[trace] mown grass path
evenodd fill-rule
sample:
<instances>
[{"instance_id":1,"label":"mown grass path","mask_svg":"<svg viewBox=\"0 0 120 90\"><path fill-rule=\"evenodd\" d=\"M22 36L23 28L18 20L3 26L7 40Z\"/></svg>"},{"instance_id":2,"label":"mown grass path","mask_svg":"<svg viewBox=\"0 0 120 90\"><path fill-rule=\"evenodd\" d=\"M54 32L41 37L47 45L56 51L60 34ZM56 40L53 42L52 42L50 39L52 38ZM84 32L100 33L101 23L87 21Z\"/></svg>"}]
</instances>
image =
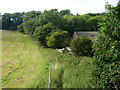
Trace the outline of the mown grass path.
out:
<instances>
[{"instance_id":1,"label":"mown grass path","mask_svg":"<svg viewBox=\"0 0 120 90\"><path fill-rule=\"evenodd\" d=\"M29 87L29 84L33 82L43 69L45 63L40 53L37 45L29 36L21 34L17 32L13 31L2 31L2 87L5 88L25 88Z\"/></svg>"}]
</instances>

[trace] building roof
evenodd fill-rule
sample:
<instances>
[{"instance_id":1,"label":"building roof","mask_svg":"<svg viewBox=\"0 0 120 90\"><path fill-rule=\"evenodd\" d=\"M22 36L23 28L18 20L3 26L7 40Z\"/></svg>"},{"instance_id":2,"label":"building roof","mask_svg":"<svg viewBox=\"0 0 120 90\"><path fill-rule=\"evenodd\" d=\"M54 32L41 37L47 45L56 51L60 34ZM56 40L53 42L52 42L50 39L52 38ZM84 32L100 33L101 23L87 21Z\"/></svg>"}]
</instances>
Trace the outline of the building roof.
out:
<instances>
[{"instance_id":1,"label":"building roof","mask_svg":"<svg viewBox=\"0 0 120 90\"><path fill-rule=\"evenodd\" d=\"M94 35L98 35L98 32L96 31L90 31L84 32L86 31L82 31L80 32L75 32L73 33L77 36L85 35L86 36Z\"/></svg>"}]
</instances>

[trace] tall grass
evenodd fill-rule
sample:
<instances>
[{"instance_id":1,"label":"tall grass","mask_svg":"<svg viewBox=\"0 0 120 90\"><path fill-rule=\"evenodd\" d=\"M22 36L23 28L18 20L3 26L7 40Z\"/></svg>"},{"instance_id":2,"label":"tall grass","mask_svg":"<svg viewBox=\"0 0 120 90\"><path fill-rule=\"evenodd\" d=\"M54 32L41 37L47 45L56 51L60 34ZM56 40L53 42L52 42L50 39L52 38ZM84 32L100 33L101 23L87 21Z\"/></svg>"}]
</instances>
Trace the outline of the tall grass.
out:
<instances>
[{"instance_id":1,"label":"tall grass","mask_svg":"<svg viewBox=\"0 0 120 90\"><path fill-rule=\"evenodd\" d=\"M50 83L51 88L57 88L55 87L60 88L95 88L94 84L93 86L94 81L92 79L91 81L92 73L93 68L94 70L94 65L92 63L92 58L86 57L79 57L71 56L67 54L62 54L58 52L57 51L57 50L48 49L42 48L40 48L41 55L43 56L44 60L48 61L48 62L52 61L52 65L51 78L51 85Z\"/></svg>"},{"instance_id":2,"label":"tall grass","mask_svg":"<svg viewBox=\"0 0 120 90\"><path fill-rule=\"evenodd\" d=\"M3 55L2 56L3 60L2 65L3 76L2 77L3 87L12 88L47 88L48 86L49 71L50 59L52 63L51 80L50 87L53 88L94 88L93 82L91 80L92 70L94 69L94 65L92 63L92 58L86 57L77 57L71 56L67 54L62 54L58 52L58 51L54 49L50 49L39 47L37 46L36 42L32 40L29 36L13 31L3 31L3 36L2 42L3 40L2 47L3 45L2 51Z\"/></svg>"}]
</instances>

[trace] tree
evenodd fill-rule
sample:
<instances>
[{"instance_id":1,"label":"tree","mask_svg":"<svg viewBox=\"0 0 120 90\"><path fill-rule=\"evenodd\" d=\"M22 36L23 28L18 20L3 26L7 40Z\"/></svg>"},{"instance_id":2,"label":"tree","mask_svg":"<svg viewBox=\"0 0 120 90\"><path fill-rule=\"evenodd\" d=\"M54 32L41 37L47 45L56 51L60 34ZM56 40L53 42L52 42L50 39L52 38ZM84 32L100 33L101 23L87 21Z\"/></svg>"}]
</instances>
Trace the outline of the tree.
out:
<instances>
[{"instance_id":1,"label":"tree","mask_svg":"<svg viewBox=\"0 0 120 90\"><path fill-rule=\"evenodd\" d=\"M24 17L23 20L23 22L21 26L23 27L19 27L19 29L22 28L23 28L23 29L25 33L31 35L29 36L33 37L33 34L37 26L38 28L39 25L38 20L40 14L41 16L41 11L29 11L31 12L27 12Z\"/></svg>"},{"instance_id":2,"label":"tree","mask_svg":"<svg viewBox=\"0 0 120 90\"><path fill-rule=\"evenodd\" d=\"M93 17L93 16L88 19L89 23L89 30L92 31L98 31L98 27L99 29L98 24L98 23L102 23L104 21L104 17L106 16L95 16Z\"/></svg>"},{"instance_id":3,"label":"tree","mask_svg":"<svg viewBox=\"0 0 120 90\"><path fill-rule=\"evenodd\" d=\"M94 63L96 67L95 71L93 73L93 79L95 79L97 83L98 86L102 88L116 88L116 89L120 88L120 0L116 7L114 7L108 4L106 4L106 12L107 10L106 20L102 23L100 23L99 34L99 36L96 43L94 45L94 52L95 50L94 57Z\"/></svg>"},{"instance_id":4,"label":"tree","mask_svg":"<svg viewBox=\"0 0 120 90\"><path fill-rule=\"evenodd\" d=\"M32 18L27 21L24 21L23 26L23 28L26 34L31 35L29 36L33 37L33 34L35 30L38 25L37 20L37 18Z\"/></svg>"},{"instance_id":5,"label":"tree","mask_svg":"<svg viewBox=\"0 0 120 90\"><path fill-rule=\"evenodd\" d=\"M26 21L30 20L28 19L39 17L39 15L43 14L40 12L42 11L32 11L28 12L24 15L23 22Z\"/></svg>"},{"instance_id":6,"label":"tree","mask_svg":"<svg viewBox=\"0 0 120 90\"><path fill-rule=\"evenodd\" d=\"M39 20L39 24L42 26L50 22L57 26L58 28L63 29L64 29L64 21L63 17L59 14L58 13L57 9L52 9L47 11L46 9L42 14L41 16L40 14Z\"/></svg>"},{"instance_id":7,"label":"tree","mask_svg":"<svg viewBox=\"0 0 120 90\"><path fill-rule=\"evenodd\" d=\"M25 33L23 26L23 23L18 26L17 27L17 31L22 32L20 33Z\"/></svg>"},{"instance_id":8,"label":"tree","mask_svg":"<svg viewBox=\"0 0 120 90\"><path fill-rule=\"evenodd\" d=\"M66 27L65 31L66 29L72 36L74 32L77 31L83 31L87 30L88 31L89 30L88 26L89 28L89 24L88 20L89 16L87 15L82 15L78 16L74 15L65 15L64 18L65 19L67 23Z\"/></svg>"},{"instance_id":9,"label":"tree","mask_svg":"<svg viewBox=\"0 0 120 90\"><path fill-rule=\"evenodd\" d=\"M92 52L91 54L92 50L92 42L90 38L89 40L89 38L85 36L80 36L82 37L79 36L77 37L72 40L70 45L72 53L77 56L91 56Z\"/></svg>"},{"instance_id":10,"label":"tree","mask_svg":"<svg viewBox=\"0 0 120 90\"><path fill-rule=\"evenodd\" d=\"M46 41L46 38L51 32L59 30L57 29L59 28L52 23L49 23L47 24L43 26L44 27L40 26L36 28L33 36L35 40L37 40L40 45L47 46L46 43L47 39Z\"/></svg>"},{"instance_id":11,"label":"tree","mask_svg":"<svg viewBox=\"0 0 120 90\"><path fill-rule=\"evenodd\" d=\"M10 29L13 30L17 30L17 26L21 24L23 21L22 22L23 14L24 13L14 13L12 14L11 15L10 21L11 20L12 21L12 25Z\"/></svg>"},{"instance_id":12,"label":"tree","mask_svg":"<svg viewBox=\"0 0 120 90\"><path fill-rule=\"evenodd\" d=\"M67 46L67 45L69 41L68 42L69 36L69 35L67 31L60 31L62 30L54 32L51 34L52 35L46 38L47 40L47 45L52 48L62 48L66 46Z\"/></svg>"},{"instance_id":13,"label":"tree","mask_svg":"<svg viewBox=\"0 0 120 90\"><path fill-rule=\"evenodd\" d=\"M10 20L11 18L11 14L9 13L4 13L6 14L2 15L2 29L4 29L5 31L5 29L9 30L12 24L12 21Z\"/></svg>"},{"instance_id":14,"label":"tree","mask_svg":"<svg viewBox=\"0 0 120 90\"><path fill-rule=\"evenodd\" d=\"M88 13L85 15L94 16L105 16L106 14L106 12L102 12L104 13Z\"/></svg>"},{"instance_id":15,"label":"tree","mask_svg":"<svg viewBox=\"0 0 120 90\"><path fill-rule=\"evenodd\" d=\"M12 14L8 13L4 13L6 14L2 15L2 21L3 29L6 30L16 30L18 25L20 25L23 21L22 20L25 13L14 13Z\"/></svg>"},{"instance_id":16,"label":"tree","mask_svg":"<svg viewBox=\"0 0 120 90\"><path fill-rule=\"evenodd\" d=\"M65 10L62 10L58 13L63 16L66 15L70 15L71 14L69 9Z\"/></svg>"}]
</instances>

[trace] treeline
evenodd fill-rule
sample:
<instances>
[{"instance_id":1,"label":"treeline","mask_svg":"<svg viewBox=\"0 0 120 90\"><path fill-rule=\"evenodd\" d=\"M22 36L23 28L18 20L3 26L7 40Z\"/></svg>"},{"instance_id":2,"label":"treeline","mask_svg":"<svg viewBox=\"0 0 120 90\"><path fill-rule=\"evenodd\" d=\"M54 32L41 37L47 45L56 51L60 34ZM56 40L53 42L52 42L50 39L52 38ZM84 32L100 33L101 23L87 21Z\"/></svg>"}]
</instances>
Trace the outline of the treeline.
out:
<instances>
[{"instance_id":1,"label":"treeline","mask_svg":"<svg viewBox=\"0 0 120 90\"><path fill-rule=\"evenodd\" d=\"M6 13L2 15L2 29L5 30L17 30L17 26L21 24L25 21L31 20L32 18L36 19L40 21L39 24L39 25L43 25L49 23L47 22L51 22L56 25L65 30L70 31L68 32L73 33L75 31L84 31L82 30L92 31L90 30L94 31L98 30L97 25L98 22L102 22L104 19L104 17L102 17L106 14L104 13L90 13L82 15L77 14L75 15L72 14L69 9L65 10L61 10L59 13L57 9L53 9L49 10L44 10L43 14L41 11L32 11L25 13L26 12L18 13L20 12L16 13ZM41 21L39 20L42 19ZM37 19L36 17L37 15Z\"/></svg>"},{"instance_id":2,"label":"treeline","mask_svg":"<svg viewBox=\"0 0 120 90\"><path fill-rule=\"evenodd\" d=\"M98 26L98 22L102 22L101 23L104 21L105 13L90 13L82 15L76 14L78 15L73 15L70 11L69 9L65 10L58 11L57 9L52 9L50 10L44 10L44 12L38 11L32 11L25 13L17 13L9 14L11 13L6 13L3 15L2 16L3 29L6 30L17 30L23 33L25 33L29 35L34 38L34 39L38 41L39 44L45 46L53 48L59 48L63 47L67 45L69 45L69 38L66 37L72 36L75 31L97 31L99 27L96 26ZM64 43L63 41L64 39Z\"/></svg>"},{"instance_id":3,"label":"treeline","mask_svg":"<svg viewBox=\"0 0 120 90\"><path fill-rule=\"evenodd\" d=\"M23 21L22 20L24 16L25 18L25 13L24 12L22 13L16 13L10 14L12 13L6 13L2 15L2 29L5 30L17 30L17 26L21 24Z\"/></svg>"}]
</instances>

